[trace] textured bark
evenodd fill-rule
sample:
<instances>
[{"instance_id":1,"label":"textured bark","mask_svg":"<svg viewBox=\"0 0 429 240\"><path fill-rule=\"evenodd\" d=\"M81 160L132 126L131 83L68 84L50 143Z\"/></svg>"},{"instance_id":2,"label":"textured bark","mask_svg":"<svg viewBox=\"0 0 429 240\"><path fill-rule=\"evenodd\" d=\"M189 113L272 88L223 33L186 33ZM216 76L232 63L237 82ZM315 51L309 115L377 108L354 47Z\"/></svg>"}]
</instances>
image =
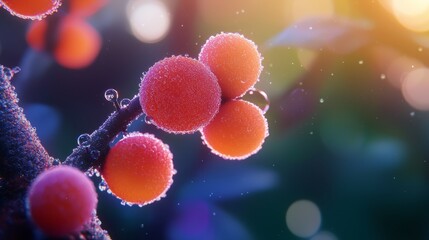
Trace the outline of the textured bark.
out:
<instances>
[{"instance_id":1,"label":"textured bark","mask_svg":"<svg viewBox=\"0 0 429 240\"><path fill-rule=\"evenodd\" d=\"M42 145L34 129L23 113L23 109L18 106L18 99L13 86L11 84L11 80L16 71L0 65L0 239L42 239L46 238L32 223L26 212L26 197L27 191L32 181L44 170L52 166L53 160ZM95 214L91 221L85 225L81 233L65 237L65 239L110 239L108 233L100 227L100 222ZM85 166L91 166L89 161ZM71 160L71 165L75 165Z\"/></svg>"}]
</instances>

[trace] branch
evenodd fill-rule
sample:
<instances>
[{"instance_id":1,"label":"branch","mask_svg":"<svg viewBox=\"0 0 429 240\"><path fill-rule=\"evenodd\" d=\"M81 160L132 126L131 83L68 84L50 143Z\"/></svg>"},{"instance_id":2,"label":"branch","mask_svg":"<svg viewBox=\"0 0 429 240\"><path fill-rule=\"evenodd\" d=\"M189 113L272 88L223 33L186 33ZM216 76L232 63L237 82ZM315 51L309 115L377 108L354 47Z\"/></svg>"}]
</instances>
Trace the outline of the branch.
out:
<instances>
[{"instance_id":1,"label":"branch","mask_svg":"<svg viewBox=\"0 0 429 240\"><path fill-rule=\"evenodd\" d=\"M109 116L107 120L95 131L76 148L73 151L66 159L63 163L64 164L76 167L83 171L87 170L91 167L101 167L109 150L109 143L120 133L126 131L128 124L137 118L143 113L139 102L139 98L136 95L127 106L118 109L113 114Z\"/></svg>"}]
</instances>

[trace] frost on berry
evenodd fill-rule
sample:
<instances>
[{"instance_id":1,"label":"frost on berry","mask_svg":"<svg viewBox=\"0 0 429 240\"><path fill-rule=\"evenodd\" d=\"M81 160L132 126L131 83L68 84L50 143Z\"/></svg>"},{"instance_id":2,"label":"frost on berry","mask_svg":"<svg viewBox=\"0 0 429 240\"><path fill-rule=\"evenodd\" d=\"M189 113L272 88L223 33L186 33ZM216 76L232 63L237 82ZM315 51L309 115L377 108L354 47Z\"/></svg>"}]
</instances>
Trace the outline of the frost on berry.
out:
<instances>
[{"instance_id":1,"label":"frost on berry","mask_svg":"<svg viewBox=\"0 0 429 240\"><path fill-rule=\"evenodd\" d=\"M80 231L82 226L90 220L92 212L96 209L97 201L97 197L94 185L85 174L81 172L77 169L69 166L58 166L45 171L36 178L30 188L28 198L28 206L31 217L33 221L46 235L57 237L64 236Z\"/></svg>"},{"instance_id":2,"label":"frost on berry","mask_svg":"<svg viewBox=\"0 0 429 240\"><path fill-rule=\"evenodd\" d=\"M111 148L108 154L102 170L102 176L112 193L122 200L125 203L131 204L146 205L163 197L173 181L172 178L175 172L172 160L173 156L170 151L168 146L161 141L150 134L134 133L130 133Z\"/></svg>"},{"instance_id":3,"label":"frost on berry","mask_svg":"<svg viewBox=\"0 0 429 240\"><path fill-rule=\"evenodd\" d=\"M212 151L214 153L226 159L244 159L254 154L260 150L263 143L268 134L268 125L266 119L259 108L253 104L242 100L230 100L223 104L220 109L219 112L210 124L203 128L202 133L203 140Z\"/></svg>"},{"instance_id":4,"label":"frost on berry","mask_svg":"<svg viewBox=\"0 0 429 240\"><path fill-rule=\"evenodd\" d=\"M208 66L218 79L222 92L222 96L227 99L233 99L242 95L249 89L253 87L258 80L262 69L262 58L257 49L257 46L252 41L237 33L222 33L215 36L210 37L203 46L199 55L199 60Z\"/></svg>"},{"instance_id":5,"label":"frost on berry","mask_svg":"<svg viewBox=\"0 0 429 240\"><path fill-rule=\"evenodd\" d=\"M57 11L58 7L62 4L60 0L39 0L30 2L26 0L0 0L0 7L1 5L13 15L25 19L30 19L32 20L39 19L39 20Z\"/></svg>"},{"instance_id":6,"label":"frost on berry","mask_svg":"<svg viewBox=\"0 0 429 240\"><path fill-rule=\"evenodd\" d=\"M168 132L179 133L192 133L207 125L213 118L218 111L221 100L221 94L218 82L214 74L202 63L192 58L181 56L174 56L164 59L153 65L143 77L140 88L140 103L144 112L151 120L151 122L160 128Z\"/></svg>"}]
</instances>

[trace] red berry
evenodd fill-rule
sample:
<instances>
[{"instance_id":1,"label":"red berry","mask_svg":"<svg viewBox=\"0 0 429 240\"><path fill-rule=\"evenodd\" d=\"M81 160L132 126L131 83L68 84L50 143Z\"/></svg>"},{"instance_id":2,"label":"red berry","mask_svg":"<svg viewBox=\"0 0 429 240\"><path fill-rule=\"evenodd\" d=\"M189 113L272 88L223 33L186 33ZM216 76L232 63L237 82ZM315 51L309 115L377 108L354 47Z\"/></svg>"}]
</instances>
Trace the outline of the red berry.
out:
<instances>
[{"instance_id":1,"label":"red berry","mask_svg":"<svg viewBox=\"0 0 429 240\"><path fill-rule=\"evenodd\" d=\"M46 34L48 27L48 23L44 18L43 20L32 22L27 32L26 37L27 42L34 50L39 51L43 51L45 48L46 38Z\"/></svg>"},{"instance_id":2,"label":"red berry","mask_svg":"<svg viewBox=\"0 0 429 240\"><path fill-rule=\"evenodd\" d=\"M253 104L243 100L230 100L221 105L219 112L209 125L202 129L203 140L212 150L212 152L226 159L244 159L257 152L261 147L265 139L268 135L268 128L267 121L259 108Z\"/></svg>"},{"instance_id":3,"label":"red berry","mask_svg":"<svg viewBox=\"0 0 429 240\"><path fill-rule=\"evenodd\" d=\"M206 64L219 80L219 83L222 90L222 96L227 99L232 99L241 96L249 89L253 87L258 80L262 69L261 60L261 56L257 49L256 45L252 41L237 33L222 33L209 38L202 48L199 56L199 60Z\"/></svg>"},{"instance_id":4,"label":"red berry","mask_svg":"<svg viewBox=\"0 0 429 240\"><path fill-rule=\"evenodd\" d=\"M30 19L39 19L43 17L56 11L59 6L61 5L61 1L57 0L39 0L35 1L21 0L0 0L0 6L3 4L6 9L12 14L25 19L29 18Z\"/></svg>"},{"instance_id":5,"label":"red berry","mask_svg":"<svg viewBox=\"0 0 429 240\"><path fill-rule=\"evenodd\" d=\"M100 8L107 4L108 0L70 0L69 3L69 10L70 14L76 15L82 17L87 17L91 16L97 12Z\"/></svg>"},{"instance_id":6,"label":"red berry","mask_svg":"<svg viewBox=\"0 0 429 240\"><path fill-rule=\"evenodd\" d=\"M95 59L97 57L101 47L101 38L98 32L90 25L83 20L79 18L69 16L62 20L59 28L58 39L53 53L55 58L59 64L65 67L75 69L83 68L91 64Z\"/></svg>"},{"instance_id":7,"label":"red berry","mask_svg":"<svg viewBox=\"0 0 429 240\"><path fill-rule=\"evenodd\" d=\"M102 170L102 175L111 191L119 198L129 203L143 205L148 204L156 200L165 195L173 181L172 177L175 171L173 167L172 156L167 145L150 134L132 133L126 136L110 149Z\"/></svg>"},{"instance_id":8,"label":"red berry","mask_svg":"<svg viewBox=\"0 0 429 240\"><path fill-rule=\"evenodd\" d=\"M182 56L173 56L164 59L154 64L143 77L140 88L140 103L144 112L152 121L156 125L160 128L168 132L179 133L192 133L205 126L210 122L218 111L221 100L221 94L219 85L216 78L210 70L202 63L194 59Z\"/></svg>"},{"instance_id":9,"label":"red berry","mask_svg":"<svg viewBox=\"0 0 429 240\"><path fill-rule=\"evenodd\" d=\"M57 62L64 67L74 69L78 69L86 67L92 63L98 55L101 47L101 38L98 32L90 25L80 18L71 16L67 16L61 20L58 30L58 34L53 47L53 55ZM34 49L38 51L46 50L46 38L48 26L48 22L44 20L41 21L33 22L28 31L26 37L28 44Z\"/></svg>"},{"instance_id":10,"label":"red berry","mask_svg":"<svg viewBox=\"0 0 429 240\"><path fill-rule=\"evenodd\" d=\"M30 187L28 199L29 209L32 218L35 224L47 235L57 237L64 236L79 231L85 223L90 220L92 212L96 209L97 201L97 196L95 188L93 184L88 177L77 169L67 166L59 166L47 170L38 176Z\"/></svg>"}]
</instances>

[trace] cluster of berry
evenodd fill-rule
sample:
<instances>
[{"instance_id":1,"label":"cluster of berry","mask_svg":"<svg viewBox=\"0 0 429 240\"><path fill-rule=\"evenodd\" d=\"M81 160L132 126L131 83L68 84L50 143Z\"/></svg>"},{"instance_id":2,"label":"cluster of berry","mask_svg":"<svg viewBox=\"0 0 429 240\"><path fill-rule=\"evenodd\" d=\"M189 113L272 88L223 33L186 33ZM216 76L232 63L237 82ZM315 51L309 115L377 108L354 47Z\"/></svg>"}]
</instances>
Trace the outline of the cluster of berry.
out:
<instances>
[{"instance_id":1,"label":"cluster of berry","mask_svg":"<svg viewBox=\"0 0 429 240\"><path fill-rule=\"evenodd\" d=\"M68 1L67 12L65 16L60 18L50 18L32 22L28 30L26 37L28 44L35 50L39 52L46 51L52 54L57 63L66 68L77 69L85 67L91 64L98 55L101 48L101 39L100 35L96 29L85 21L85 18L89 17L97 12L100 8L106 4L106 0L73 0Z\"/></svg>"},{"instance_id":2,"label":"cluster of berry","mask_svg":"<svg viewBox=\"0 0 429 240\"><path fill-rule=\"evenodd\" d=\"M268 125L263 113L257 106L240 98L257 82L262 69L261 57L254 43L239 34L231 33L221 33L209 39L202 48L198 60L183 56L174 56L166 58L154 64L143 77L140 85L139 98L142 109L151 123L168 132L178 134L201 132L204 142L211 148L212 152L226 159L243 159L257 152L268 135ZM168 146L151 134L134 132L128 134L110 149L101 170L101 174L113 195L130 204L146 205L163 197L173 182L174 169L173 156ZM29 194L29 211L34 222L48 235L61 236L78 231L90 219L97 202L97 196L93 185L83 173L71 167L59 166L46 171L37 178L32 185Z\"/></svg>"}]
</instances>

